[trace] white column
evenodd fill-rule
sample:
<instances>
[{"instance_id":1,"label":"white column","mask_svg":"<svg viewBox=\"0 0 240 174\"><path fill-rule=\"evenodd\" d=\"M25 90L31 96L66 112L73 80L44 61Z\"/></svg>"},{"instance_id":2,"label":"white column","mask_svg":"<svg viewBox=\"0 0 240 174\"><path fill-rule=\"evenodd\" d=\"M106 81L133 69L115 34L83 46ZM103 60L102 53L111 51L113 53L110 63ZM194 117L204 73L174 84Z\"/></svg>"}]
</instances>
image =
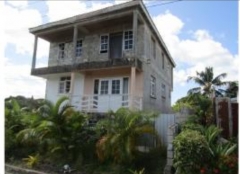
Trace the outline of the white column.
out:
<instances>
[{"instance_id":1,"label":"white column","mask_svg":"<svg viewBox=\"0 0 240 174\"><path fill-rule=\"evenodd\" d=\"M71 63L75 64L76 62L76 46L78 34L78 29L76 24L74 27L73 42L73 59L72 57L73 62Z\"/></svg>"},{"instance_id":2,"label":"white column","mask_svg":"<svg viewBox=\"0 0 240 174\"><path fill-rule=\"evenodd\" d=\"M135 93L135 89L136 79L136 68L135 67L131 67L131 86L130 93L131 95L130 108L133 109L134 102L133 101Z\"/></svg>"},{"instance_id":3,"label":"white column","mask_svg":"<svg viewBox=\"0 0 240 174\"><path fill-rule=\"evenodd\" d=\"M74 93L75 79L75 74L73 71L71 74L71 83L70 90L70 94L69 98L70 96L69 100L70 98L70 103L73 105L72 101L73 102Z\"/></svg>"},{"instance_id":4,"label":"white column","mask_svg":"<svg viewBox=\"0 0 240 174\"><path fill-rule=\"evenodd\" d=\"M133 13L133 39L134 43L133 47L134 53L135 63L135 67L137 64L137 42L138 44L137 39L138 24L138 14L137 10L134 10Z\"/></svg>"},{"instance_id":5,"label":"white column","mask_svg":"<svg viewBox=\"0 0 240 174\"><path fill-rule=\"evenodd\" d=\"M32 62L32 69L35 69L36 65L36 58L37 50L38 36L35 36L34 45L33 55Z\"/></svg>"}]
</instances>

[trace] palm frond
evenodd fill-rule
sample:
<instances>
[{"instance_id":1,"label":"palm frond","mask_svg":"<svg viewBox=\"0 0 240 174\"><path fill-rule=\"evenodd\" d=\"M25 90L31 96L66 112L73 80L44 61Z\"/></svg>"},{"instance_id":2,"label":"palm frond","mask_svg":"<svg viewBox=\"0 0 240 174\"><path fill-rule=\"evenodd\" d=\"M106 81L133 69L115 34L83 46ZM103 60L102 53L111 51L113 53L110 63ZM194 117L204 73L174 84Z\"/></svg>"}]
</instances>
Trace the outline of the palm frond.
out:
<instances>
[{"instance_id":1,"label":"palm frond","mask_svg":"<svg viewBox=\"0 0 240 174\"><path fill-rule=\"evenodd\" d=\"M201 92L201 87L195 87L197 88L193 88L189 90L188 90L187 94L189 95L202 93Z\"/></svg>"},{"instance_id":2,"label":"palm frond","mask_svg":"<svg viewBox=\"0 0 240 174\"><path fill-rule=\"evenodd\" d=\"M53 115L58 115L58 114L60 110L60 108L63 104L64 103L68 100L70 99L66 96L62 96L62 97L58 99L53 109Z\"/></svg>"},{"instance_id":3,"label":"palm frond","mask_svg":"<svg viewBox=\"0 0 240 174\"><path fill-rule=\"evenodd\" d=\"M226 82L225 82L220 81L228 75L225 73L223 73L217 76L212 80L212 84L214 84L216 86L226 85L228 83Z\"/></svg>"}]
</instances>

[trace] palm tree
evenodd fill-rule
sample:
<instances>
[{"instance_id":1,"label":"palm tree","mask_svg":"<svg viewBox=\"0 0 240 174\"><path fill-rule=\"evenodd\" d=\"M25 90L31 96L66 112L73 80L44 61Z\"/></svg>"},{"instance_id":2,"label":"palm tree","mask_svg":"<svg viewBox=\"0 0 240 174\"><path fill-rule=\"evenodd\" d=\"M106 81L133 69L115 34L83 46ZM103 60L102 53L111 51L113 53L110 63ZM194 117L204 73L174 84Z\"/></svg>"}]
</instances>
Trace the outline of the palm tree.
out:
<instances>
[{"instance_id":1,"label":"palm tree","mask_svg":"<svg viewBox=\"0 0 240 174\"><path fill-rule=\"evenodd\" d=\"M54 153L60 155L62 155L66 157L73 154L68 153L71 152L78 148L76 144L82 144L77 141L82 139L81 135L83 127L87 122L87 117L79 112L74 111L68 103L68 97L60 97L54 106L50 101L45 101L45 104L40 107L37 111L38 115L34 117L32 117L32 121L28 128L24 129L18 133L17 137L23 142L28 144L34 142L40 143L40 146L47 146L45 150L48 152ZM29 122L29 120L27 119L24 121Z\"/></svg>"},{"instance_id":2,"label":"palm tree","mask_svg":"<svg viewBox=\"0 0 240 174\"><path fill-rule=\"evenodd\" d=\"M238 81L231 81L233 82L229 82L229 83L226 90L224 92L226 97L228 97L232 98L237 97L238 91Z\"/></svg>"},{"instance_id":3,"label":"palm tree","mask_svg":"<svg viewBox=\"0 0 240 174\"><path fill-rule=\"evenodd\" d=\"M102 161L108 160L112 160L117 163L130 163L134 159L137 148L136 148L139 142L139 138L144 134L156 134L153 126L151 120L156 115L152 114L147 115L141 112L131 111L127 109L121 108L115 113L109 114L109 117L99 122L96 126L101 130L105 130L102 136L99 140L96 145L98 158Z\"/></svg>"},{"instance_id":4,"label":"palm tree","mask_svg":"<svg viewBox=\"0 0 240 174\"><path fill-rule=\"evenodd\" d=\"M228 75L225 73L223 73L215 77L214 78L213 68L211 67L206 67L205 70L206 71L196 72L196 76L190 76L188 77L188 81L192 80L196 83L200 85L200 87L193 88L188 91L188 94L200 93L209 97L213 94L213 91L215 91L215 95L219 96L223 96L222 95L221 91L217 89L217 88L222 86L228 84L228 82L222 82L222 79L226 77Z\"/></svg>"}]
</instances>

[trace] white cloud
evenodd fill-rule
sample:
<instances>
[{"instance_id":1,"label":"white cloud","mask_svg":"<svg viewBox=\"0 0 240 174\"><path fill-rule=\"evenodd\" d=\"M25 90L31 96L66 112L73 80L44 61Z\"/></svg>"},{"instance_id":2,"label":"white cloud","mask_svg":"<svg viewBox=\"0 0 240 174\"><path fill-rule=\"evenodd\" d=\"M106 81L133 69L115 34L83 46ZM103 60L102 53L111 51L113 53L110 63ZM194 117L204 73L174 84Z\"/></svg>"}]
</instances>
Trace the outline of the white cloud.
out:
<instances>
[{"instance_id":1,"label":"white cloud","mask_svg":"<svg viewBox=\"0 0 240 174\"><path fill-rule=\"evenodd\" d=\"M13 63L9 62L9 59L5 58L4 59L4 74L5 78L4 79L5 83L4 84L5 86L4 97L14 96L21 95L28 97L34 96L36 98L44 98L45 94L45 80L41 78L32 76L30 74L30 69L31 69L30 65L14 65Z\"/></svg>"},{"instance_id":2,"label":"white cloud","mask_svg":"<svg viewBox=\"0 0 240 174\"><path fill-rule=\"evenodd\" d=\"M18 54L22 54L26 55L27 54L32 55L33 49L34 38L32 34L29 33L28 29L31 27L36 26L42 24L42 20L41 15L38 10L32 9L19 10L10 6L6 5L4 9L4 13L5 19L4 18L5 39L5 49L7 45L7 44L11 44L15 47L17 55ZM41 57L48 55L48 44L43 44L41 40L38 45L40 45L38 49L38 56Z\"/></svg>"},{"instance_id":3,"label":"white cloud","mask_svg":"<svg viewBox=\"0 0 240 174\"><path fill-rule=\"evenodd\" d=\"M153 17L153 22L154 20L155 24L161 35L168 36L172 35L176 35L180 33L182 28L183 28L184 24L179 18L173 15L168 11L167 11L163 14L161 14L157 16Z\"/></svg>"},{"instance_id":4,"label":"white cloud","mask_svg":"<svg viewBox=\"0 0 240 174\"><path fill-rule=\"evenodd\" d=\"M92 7L87 7L87 3L86 5L85 1L48 1L46 2L48 9L48 10L47 14L50 22L66 18L85 13L96 10L113 5L113 3L105 2L106 3L96 2L92 2Z\"/></svg>"},{"instance_id":5,"label":"white cloud","mask_svg":"<svg viewBox=\"0 0 240 174\"><path fill-rule=\"evenodd\" d=\"M233 55L205 29L201 29L187 33L190 37L187 39L181 39L179 35L182 31L185 23L179 18L168 11L157 16L153 17L153 19L159 31L177 64L182 63L188 67L184 68L176 68L174 74L175 84L185 85L188 76L195 75L196 71L201 71L207 66L212 66L216 75L224 72L228 73L228 80L236 80L238 77L238 71L239 63L238 55ZM5 23L4 22L5 32L6 44L11 44L15 46L17 54L26 54L32 56L34 37L28 32L28 28L37 26L43 23L43 20L39 11L34 9L27 8L27 3L23 1L15 3L8 1L12 6L6 4L4 9ZM45 87L45 80L37 77L30 76L30 65L15 65L11 63L5 57L5 66L4 71L7 90L5 94L6 96L13 95L37 96L44 97ZM103 8L128 1L116 1L114 2L104 2L104 3L93 1L91 2L92 6L88 8L84 1L45 1L48 9L46 13L50 21L53 21ZM48 56L49 50L49 43L40 39L39 40L38 45L37 58L45 57ZM26 9L20 10L13 7L24 8ZM44 64L37 66L39 67L46 65Z\"/></svg>"},{"instance_id":6,"label":"white cloud","mask_svg":"<svg viewBox=\"0 0 240 174\"><path fill-rule=\"evenodd\" d=\"M11 5L17 8L26 8L28 5L28 1L21 0L20 2L20 0L16 1L17 0L13 1L15 0L7 0L6 3Z\"/></svg>"},{"instance_id":7,"label":"white cloud","mask_svg":"<svg viewBox=\"0 0 240 174\"><path fill-rule=\"evenodd\" d=\"M179 35L181 33L184 26L184 22L176 16L175 16L168 11L163 14L153 17L153 19L169 50L177 64L182 63L186 65L186 68L182 69L176 68L174 74L175 83L182 85L184 85L188 76L196 75L196 71L202 71L206 67L210 66L214 68L214 74L218 75L225 72L228 74L226 80L235 80L238 78L238 74L239 60L236 58L239 56L231 54L229 50L223 46L220 42L216 41L210 33L206 29L201 29L187 33L190 39L181 39Z\"/></svg>"}]
</instances>

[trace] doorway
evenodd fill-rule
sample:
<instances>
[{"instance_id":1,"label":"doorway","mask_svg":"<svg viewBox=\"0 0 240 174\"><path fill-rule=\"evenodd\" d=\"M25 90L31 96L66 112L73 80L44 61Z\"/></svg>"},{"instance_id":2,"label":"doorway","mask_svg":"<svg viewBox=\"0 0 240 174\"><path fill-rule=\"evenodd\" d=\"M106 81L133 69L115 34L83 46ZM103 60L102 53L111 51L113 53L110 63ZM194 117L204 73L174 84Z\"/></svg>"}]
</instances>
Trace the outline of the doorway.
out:
<instances>
[{"instance_id":1,"label":"doorway","mask_svg":"<svg viewBox=\"0 0 240 174\"><path fill-rule=\"evenodd\" d=\"M122 44L123 34L121 31L120 33L116 33L110 34L110 52L109 56L111 56L108 58L113 59L117 59L122 58Z\"/></svg>"}]
</instances>

